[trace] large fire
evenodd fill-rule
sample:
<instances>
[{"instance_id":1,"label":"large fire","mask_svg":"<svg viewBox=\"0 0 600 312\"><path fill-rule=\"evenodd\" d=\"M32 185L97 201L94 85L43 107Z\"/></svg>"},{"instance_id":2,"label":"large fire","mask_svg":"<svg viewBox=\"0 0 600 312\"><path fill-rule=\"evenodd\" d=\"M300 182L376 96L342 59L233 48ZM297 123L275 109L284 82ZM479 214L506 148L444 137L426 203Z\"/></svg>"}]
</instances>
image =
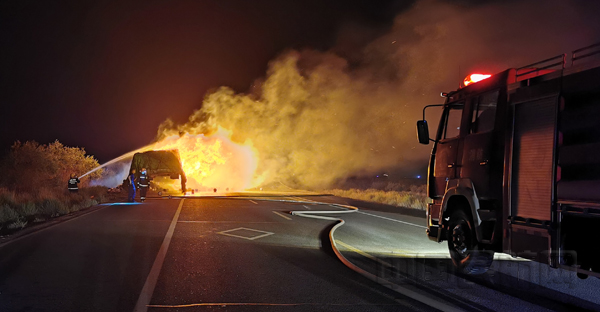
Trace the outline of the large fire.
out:
<instances>
[{"instance_id":1,"label":"large fire","mask_svg":"<svg viewBox=\"0 0 600 312\"><path fill-rule=\"evenodd\" d=\"M185 134L182 136L174 135L154 144L152 150L178 150L180 156L183 169L187 177L187 188L201 191L216 188L223 191L227 190L234 191L244 190L254 186L259 182L254 177L257 166L257 154L250 141L240 144L233 142L228 131L220 128L217 132L209 136Z\"/></svg>"}]
</instances>

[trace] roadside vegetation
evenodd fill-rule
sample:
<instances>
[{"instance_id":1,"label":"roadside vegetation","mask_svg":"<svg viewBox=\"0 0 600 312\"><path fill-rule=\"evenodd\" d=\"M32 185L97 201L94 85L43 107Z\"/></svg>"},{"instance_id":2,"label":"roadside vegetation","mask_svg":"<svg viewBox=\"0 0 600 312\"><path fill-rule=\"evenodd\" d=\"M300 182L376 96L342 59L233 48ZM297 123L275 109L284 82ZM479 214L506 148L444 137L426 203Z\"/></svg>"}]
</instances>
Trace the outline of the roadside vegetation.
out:
<instances>
[{"instance_id":1,"label":"roadside vegetation","mask_svg":"<svg viewBox=\"0 0 600 312\"><path fill-rule=\"evenodd\" d=\"M86 154L84 149L75 147L68 147L56 141L47 145L43 145L33 141L23 143L16 142L6 157L0 160L0 215L0 233L9 233L23 228L34 223L45 221L52 218L85 209L107 200L107 190L103 187L86 187L90 180L101 176L101 171L94 172L81 180L79 192L73 194L68 192L66 185L71 173L80 175L98 166L98 162L93 157Z\"/></svg>"},{"instance_id":2,"label":"roadside vegetation","mask_svg":"<svg viewBox=\"0 0 600 312\"><path fill-rule=\"evenodd\" d=\"M349 188L328 190L328 192L336 196L390 205L395 206L425 210L427 205L426 186L423 184L418 185L414 184L387 182L374 182L367 185L354 185L355 187ZM362 188L357 188L357 186Z\"/></svg>"}]
</instances>

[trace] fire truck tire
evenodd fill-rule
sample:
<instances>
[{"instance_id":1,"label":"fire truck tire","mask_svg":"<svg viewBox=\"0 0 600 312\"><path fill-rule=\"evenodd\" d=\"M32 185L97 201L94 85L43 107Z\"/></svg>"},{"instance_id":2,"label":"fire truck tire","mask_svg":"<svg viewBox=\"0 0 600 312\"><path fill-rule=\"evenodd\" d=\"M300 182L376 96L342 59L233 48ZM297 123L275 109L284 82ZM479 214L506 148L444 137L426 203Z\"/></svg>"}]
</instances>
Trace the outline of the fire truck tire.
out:
<instances>
[{"instance_id":1,"label":"fire truck tire","mask_svg":"<svg viewBox=\"0 0 600 312\"><path fill-rule=\"evenodd\" d=\"M461 210L457 210L451 216L449 222L449 227L447 233L448 246L453 264L463 273L474 275L485 273L491 266L493 259L494 252L482 249L478 243L471 218Z\"/></svg>"}]
</instances>

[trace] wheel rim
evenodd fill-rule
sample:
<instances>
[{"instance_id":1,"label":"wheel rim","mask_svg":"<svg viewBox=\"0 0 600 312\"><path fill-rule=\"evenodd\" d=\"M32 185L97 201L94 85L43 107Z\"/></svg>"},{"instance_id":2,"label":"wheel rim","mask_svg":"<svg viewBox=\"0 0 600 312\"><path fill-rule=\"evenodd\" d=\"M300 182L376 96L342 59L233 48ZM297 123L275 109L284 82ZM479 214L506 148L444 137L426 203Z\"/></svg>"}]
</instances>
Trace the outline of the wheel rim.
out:
<instances>
[{"instance_id":1,"label":"wheel rim","mask_svg":"<svg viewBox=\"0 0 600 312\"><path fill-rule=\"evenodd\" d=\"M452 230L452 245L454 249L460 256L464 258L468 256L469 252L468 247L469 237L465 229L463 224L457 224Z\"/></svg>"}]
</instances>

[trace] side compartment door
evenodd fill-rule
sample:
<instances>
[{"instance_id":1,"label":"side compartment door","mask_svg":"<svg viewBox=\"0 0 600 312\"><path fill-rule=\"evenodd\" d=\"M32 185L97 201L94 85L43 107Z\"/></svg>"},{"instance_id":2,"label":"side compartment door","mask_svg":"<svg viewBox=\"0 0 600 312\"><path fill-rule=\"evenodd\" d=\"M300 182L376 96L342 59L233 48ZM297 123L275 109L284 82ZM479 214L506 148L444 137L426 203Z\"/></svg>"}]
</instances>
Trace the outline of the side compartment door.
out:
<instances>
[{"instance_id":1,"label":"side compartment door","mask_svg":"<svg viewBox=\"0 0 600 312\"><path fill-rule=\"evenodd\" d=\"M449 104L445 109L442 120L443 122L443 131L438 132L438 142L436 147L434 173L433 175L435 183L435 195L442 196L445 192L446 184L449 179L453 179L458 176L457 170L461 166L458 162L458 151L462 144L460 139L462 118L464 114L464 102Z\"/></svg>"},{"instance_id":2,"label":"side compartment door","mask_svg":"<svg viewBox=\"0 0 600 312\"><path fill-rule=\"evenodd\" d=\"M547 264L549 260L547 252L551 249L551 218L553 202L554 158L556 134L556 116L559 99L557 93L547 97L530 100L513 104L513 143L512 150L510 192L511 203L510 220L510 247L513 254Z\"/></svg>"}]
</instances>

